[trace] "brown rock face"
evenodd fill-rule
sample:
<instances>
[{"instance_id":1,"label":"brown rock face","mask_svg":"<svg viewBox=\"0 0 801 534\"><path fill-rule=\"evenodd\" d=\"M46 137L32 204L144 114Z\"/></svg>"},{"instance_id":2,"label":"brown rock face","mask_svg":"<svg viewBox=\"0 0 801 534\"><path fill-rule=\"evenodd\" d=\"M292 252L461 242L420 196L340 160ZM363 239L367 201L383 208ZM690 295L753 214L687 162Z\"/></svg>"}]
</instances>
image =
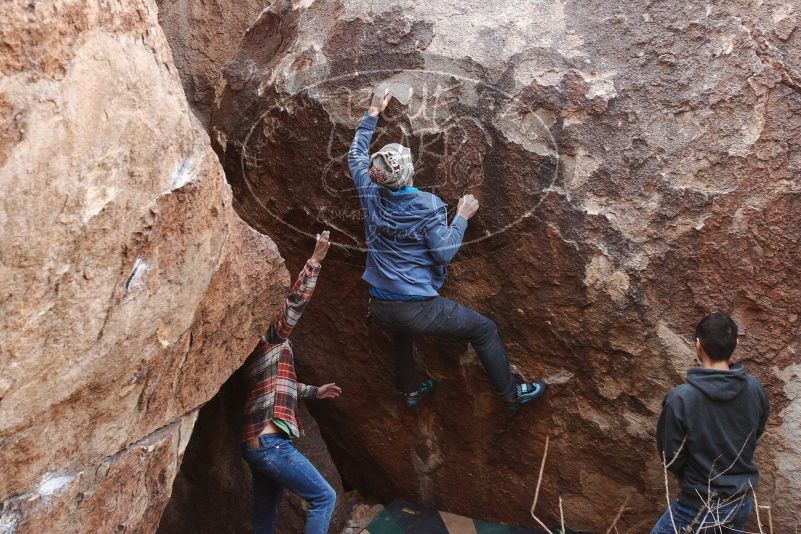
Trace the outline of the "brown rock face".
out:
<instances>
[{"instance_id":1,"label":"brown rock face","mask_svg":"<svg viewBox=\"0 0 801 534\"><path fill-rule=\"evenodd\" d=\"M0 529L4 532L138 532L155 530L200 405L209 399L245 358L266 325L266 316L284 295L289 278L274 243L242 222L231 208L231 194L207 137L190 113L157 18L155 4L149 1L55 2L6 2L0 10L2 145L0 156L0 458Z\"/></svg>"},{"instance_id":2,"label":"brown rock face","mask_svg":"<svg viewBox=\"0 0 801 534\"><path fill-rule=\"evenodd\" d=\"M712 310L728 310L744 332L736 356L767 385L775 411L759 448L760 503L771 505L778 530L790 530L801 517L799 362L801 183L801 34L798 8L781 1L708 3L696 2L533 2L446 0L433 3L320 0L313 2L277 2L249 29L235 58L223 69L227 85L212 115L211 136L234 188L236 210L251 224L276 236L292 267L301 265L312 234L329 226L338 244L323 272L316 298L296 333L299 370L310 383L336 379L346 394L335 404L313 408L345 479L363 492L386 500L404 496L464 515L526 523L545 435L552 437L541 511L553 519L558 494L564 498L567 521L574 527L605 531L620 505L628 499L620 531L646 532L663 508L662 468L654 450L653 431L663 395L694 362L691 339L695 321ZM516 367L526 376L545 376L553 383L548 397L517 419L503 415L473 354L457 346L426 344L421 347L427 372L442 382L435 399L418 412L408 413L392 393L391 358L385 335L362 324L368 294L361 277L363 241L360 208L347 173L346 152L372 85L386 81L407 104L392 103L376 134L374 147L393 141L406 143L416 156L416 186L434 191L453 205L461 194L472 192L482 202L443 292L495 318Z\"/></svg>"},{"instance_id":3,"label":"brown rock face","mask_svg":"<svg viewBox=\"0 0 801 534\"><path fill-rule=\"evenodd\" d=\"M222 65L231 58L238 47L239 40L249 25L270 2L269 0L241 0L221 2L217 0L157 0L159 21L169 41L176 67L181 73L184 90L191 106L205 127L208 123L209 113L215 97L215 90L220 83Z\"/></svg>"}]
</instances>

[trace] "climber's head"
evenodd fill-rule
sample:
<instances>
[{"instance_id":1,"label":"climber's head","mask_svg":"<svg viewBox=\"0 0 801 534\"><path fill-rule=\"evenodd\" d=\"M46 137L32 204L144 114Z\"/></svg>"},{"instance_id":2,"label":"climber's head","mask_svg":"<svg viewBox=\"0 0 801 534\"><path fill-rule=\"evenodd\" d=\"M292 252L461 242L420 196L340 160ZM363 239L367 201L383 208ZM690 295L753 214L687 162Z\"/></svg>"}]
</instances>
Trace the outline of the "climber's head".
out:
<instances>
[{"instance_id":1,"label":"climber's head","mask_svg":"<svg viewBox=\"0 0 801 534\"><path fill-rule=\"evenodd\" d=\"M412 185L413 181L414 170L411 153L410 149L397 143L391 143L386 145L379 151L370 156L370 161L369 176L373 182L391 189L400 189Z\"/></svg>"}]
</instances>

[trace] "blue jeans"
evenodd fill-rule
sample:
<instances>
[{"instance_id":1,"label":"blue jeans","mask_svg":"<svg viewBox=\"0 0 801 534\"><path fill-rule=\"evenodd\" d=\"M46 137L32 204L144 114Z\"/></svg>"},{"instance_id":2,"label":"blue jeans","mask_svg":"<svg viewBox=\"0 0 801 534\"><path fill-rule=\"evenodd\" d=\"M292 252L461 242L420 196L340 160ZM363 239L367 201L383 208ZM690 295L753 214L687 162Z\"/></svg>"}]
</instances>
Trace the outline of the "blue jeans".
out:
<instances>
[{"instance_id":1,"label":"blue jeans","mask_svg":"<svg viewBox=\"0 0 801 534\"><path fill-rule=\"evenodd\" d=\"M370 309L377 325L393 333L393 349L397 386L402 393L411 393L417 390L419 382L415 363L413 346L415 337L426 336L468 342L472 345L488 375L494 389L505 401L513 401L516 396L516 380L511 371L510 365L496 325L493 321L466 306L441 296L421 301L384 301L373 298L370 302Z\"/></svg>"},{"instance_id":2,"label":"blue jeans","mask_svg":"<svg viewBox=\"0 0 801 534\"><path fill-rule=\"evenodd\" d=\"M681 534L689 533L712 534L738 534L744 531L746 523L752 513L752 503L749 495L743 499L737 499L723 506L713 505L713 511L709 511L706 506L696 507L690 507L677 501L671 505L670 510L665 512L654 527L650 534L675 534L671 520L670 511L672 511L673 519L677 531Z\"/></svg>"},{"instance_id":3,"label":"blue jeans","mask_svg":"<svg viewBox=\"0 0 801 534\"><path fill-rule=\"evenodd\" d=\"M253 449L243 448L243 454L250 467L253 477L254 503L254 520L255 534L274 534L274 522L282 497L283 489L286 488L302 498L309 504L305 526L305 534L326 534L334 509L336 493L308 459L295 448L290 439L277 435L265 435L259 437L260 448Z\"/></svg>"}]
</instances>

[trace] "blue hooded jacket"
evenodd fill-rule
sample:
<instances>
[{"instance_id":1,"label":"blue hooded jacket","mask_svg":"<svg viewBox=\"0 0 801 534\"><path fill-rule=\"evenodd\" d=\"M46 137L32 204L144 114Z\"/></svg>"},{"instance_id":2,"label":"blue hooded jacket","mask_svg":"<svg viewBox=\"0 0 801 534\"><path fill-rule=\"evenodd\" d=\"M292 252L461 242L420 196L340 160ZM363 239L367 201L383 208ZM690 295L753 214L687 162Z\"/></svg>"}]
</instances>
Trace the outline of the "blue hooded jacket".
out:
<instances>
[{"instance_id":1,"label":"blue hooded jacket","mask_svg":"<svg viewBox=\"0 0 801 534\"><path fill-rule=\"evenodd\" d=\"M357 189L364 216L365 239L368 249L366 268L362 278L375 288L399 295L429 297L438 295L438 290L444 282L446 265L451 261L461 245L468 221L459 215L448 226L446 205L435 195L410 187L397 191L378 185L371 181L368 174L369 160L368 149L378 118L366 114L359 123L349 154L349 167Z\"/></svg>"}]
</instances>

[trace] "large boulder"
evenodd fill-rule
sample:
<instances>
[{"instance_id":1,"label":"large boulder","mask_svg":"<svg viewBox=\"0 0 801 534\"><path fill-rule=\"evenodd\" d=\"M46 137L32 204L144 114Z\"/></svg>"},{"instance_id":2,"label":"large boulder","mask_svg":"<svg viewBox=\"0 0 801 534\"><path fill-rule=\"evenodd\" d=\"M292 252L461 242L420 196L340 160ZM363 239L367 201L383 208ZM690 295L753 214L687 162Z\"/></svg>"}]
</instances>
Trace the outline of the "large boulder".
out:
<instances>
[{"instance_id":1,"label":"large boulder","mask_svg":"<svg viewBox=\"0 0 801 534\"><path fill-rule=\"evenodd\" d=\"M0 10L0 110L0 288L0 529L4 532L151 532L157 525L199 409L243 362L288 286L288 274L274 244L240 220L231 207L231 193L207 136L190 112L152 0L90 2L62 0L49 2L6 2Z\"/></svg>"},{"instance_id":2,"label":"large boulder","mask_svg":"<svg viewBox=\"0 0 801 534\"><path fill-rule=\"evenodd\" d=\"M238 0L221 2L217 0L156 0L159 9L158 16L171 48L175 64L180 74L186 96L192 108L206 128L209 115L221 77L222 65L233 56L243 33L265 7L270 4L270 0Z\"/></svg>"},{"instance_id":3,"label":"large boulder","mask_svg":"<svg viewBox=\"0 0 801 534\"><path fill-rule=\"evenodd\" d=\"M695 322L713 309L729 311L743 328L737 358L767 385L774 410L757 458L764 478L757 491L780 531L790 529L801 517L799 362L801 184L801 10L784 2L618 2L510 1L366 2L354 0L279 1L261 15L247 32L235 57L223 69L226 85L212 113L210 135L234 189L236 210L252 225L275 236L290 265L301 265L310 235L328 226L338 245L320 278L319 293L296 333L299 372L309 381L336 380L345 390L340 402L312 407L345 480L365 494L387 500L400 496L473 517L530 523L529 511L546 434L552 440L538 511L554 520L560 494L572 527L605 531L624 502L621 531L646 532L665 504L663 469L654 447L654 427L664 394L693 363L692 334ZM549 377L549 396L517 418L504 415L472 353L457 345L421 345L427 372L441 381L441 389L428 405L410 414L392 393L391 358L386 335L363 324L368 289L360 279L364 245L358 201L347 173L347 149L373 84L385 81L403 104L394 101L380 123L373 147L392 141L407 143L415 155L416 185L436 192L452 206L467 191L482 201L443 292L494 318L521 375Z\"/></svg>"}]
</instances>

